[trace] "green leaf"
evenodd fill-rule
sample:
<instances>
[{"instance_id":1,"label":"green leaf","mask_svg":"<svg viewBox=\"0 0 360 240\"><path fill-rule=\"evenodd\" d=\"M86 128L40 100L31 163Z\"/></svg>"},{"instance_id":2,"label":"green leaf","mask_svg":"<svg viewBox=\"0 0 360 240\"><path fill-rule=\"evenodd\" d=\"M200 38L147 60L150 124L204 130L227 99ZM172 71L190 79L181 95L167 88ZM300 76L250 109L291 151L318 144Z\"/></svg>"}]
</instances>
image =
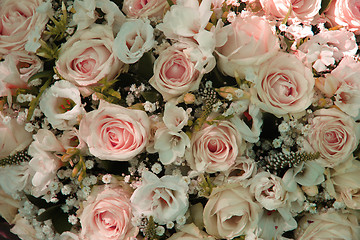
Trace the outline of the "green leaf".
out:
<instances>
[{"instance_id":1,"label":"green leaf","mask_svg":"<svg viewBox=\"0 0 360 240\"><path fill-rule=\"evenodd\" d=\"M56 216L59 211L58 210L62 211L60 207L60 205L54 205L56 206L52 206L48 208L42 213L36 217L36 220L39 221L45 221L49 219L51 219L55 216Z\"/></svg>"},{"instance_id":2,"label":"green leaf","mask_svg":"<svg viewBox=\"0 0 360 240\"><path fill-rule=\"evenodd\" d=\"M140 77L141 75L144 79L149 80L153 75L153 66L152 55L150 52L146 52L140 59L138 62L138 73Z\"/></svg>"},{"instance_id":3,"label":"green leaf","mask_svg":"<svg viewBox=\"0 0 360 240\"><path fill-rule=\"evenodd\" d=\"M141 94L147 102L148 101L154 103L160 98L160 94L157 92L151 91L147 91L149 92L142 92Z\"/></svg>"},{"instance_id":4,"label":"green leaf","mask_svg":"<svg viewBox=\"0 0 360 240\"><path fill-rule=\"evenodd\" d=\"M60 234L66 231L70 231L72 227L72 226L68 221L68 214L65 213L59 208L58 212L53 216L52 221L55 231L59 233Z\"/></svg>"},{"instance_id":5,"label":"green leaf","mask_svg":"<svg viewBox=\"0 0 360 240\"><path fill-rule=\"evenodd\" d=\"M31 121L30 120L37 105L39 104L40 98L45 90L49 87L52 81L52 78L49 78L40 89L39 93L36 98L35 98L30 102L29 107L27 118L27 121Z\"/></svg>"},{"instance_id":6,"label":"green leaf","mask_svg":"<svg viewBox=\"0 0 360 240\"><path fill-rule=\"evenodd\" d=\"M54 74L54 72L50 70L41 72L35 74L29 78L28 83L29 83L34 80L37 79L52 78Z\"/></svg>"},{"instance_id":7,"label":"green leaf","mask_svg":"<svg viewBox=\"0 0 360 240\"><path fill-rule=\"evenodd\" d=\"M322 14L328 7L332 1L333 0L322 0L321 4L321 8L319 12L319 14Z\"/></svg>"},{"instance_id":8,"label":"green leaf","mask_svg":"<svg viewBox=\"0 0 360 240\"><path fill-rule=\"evenodd\" d=\"M168 3L170 7L173 5L175 4L171 1L173 0L167 0Z\"/></svg>"},{"instance_id":9,"label":"green leaf","mask_svg":"<svg viewBox=\"0 0 360 240\"><path fill-rule=\"evenodd\" d=\"M29 195L27 194L26 196L29 201L36 206L40 208L48 208L54 205L50 204L52 203L47 203L44 199L40 198L37 198L31 195Z\"/></svg>"}]
</instances>

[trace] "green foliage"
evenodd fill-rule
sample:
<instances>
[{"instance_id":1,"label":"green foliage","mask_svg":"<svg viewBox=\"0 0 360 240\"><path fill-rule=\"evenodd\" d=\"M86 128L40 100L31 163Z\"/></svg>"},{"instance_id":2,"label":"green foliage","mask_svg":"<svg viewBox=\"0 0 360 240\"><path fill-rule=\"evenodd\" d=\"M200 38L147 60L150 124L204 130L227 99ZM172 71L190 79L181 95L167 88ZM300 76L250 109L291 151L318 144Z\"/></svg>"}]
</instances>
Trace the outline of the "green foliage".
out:
<instances>
[{"instance_id":1,"label":"green foliage","mask_svg":"<svg viewBox=\"0 0 360 240\"><path fill-rule=\"evenodd\" d=\"M105 78L99 81L99 86L92 87L92 88L95 92L98 98L103 99L108 102L116 104L120 104L121 96L120 92L114 90L114 85L118 80L114 79L116 80L109 81Z\"/></svg>"},{"instance_id":2,"label":"green foliage","mask_svg":"<svg viewBox=\"0 0 360 240\"><path fill-rule=\"evenodd\" d=\"M328 7L332 1L333 0L322 0L321 4L321 8L319 12L319 14L322 14Z\"/></svg>"},{"instance_id":3,"label":"green foliage","mask_svg":"<svg viewBox=\"0 0 360 240\"><path fill-rule=\"evenodd\" d=\"M30 161L32 157L27 153L27 149L24 149L24 150L16 152L15 154L9 156L2 159L0 159L0 166L5 167L3 166L14 165L18 165L22 163L22 162L26 162Z\"/></svg>"},{"instance_id":4,"label":"green foliage","mask_svg":"<svg viewBox=\"0 0 360 240\"><path fill-rule=\"evenodd\" d=\"M159 237L156 233L156 229L157 225L155 223L153 219L153 216L150 216L147 223L145 231L145 239L150 240L158 240L159 238Z\"/></svg>"},{"instance_id":5,"label":"green foliage","mask_svg":"<svg viewBox=\"0 0 360 240\"><path fill-rule=\"evenodd\" d=\"M72 226L68 221L68 215L62 211L61 206L59 203L58 205L54 205L48 208L41 214L35 219L38 221L45 221L50 219L52 222L56 232L60 233L70 230Z\"/></svg>"}]
</instances>

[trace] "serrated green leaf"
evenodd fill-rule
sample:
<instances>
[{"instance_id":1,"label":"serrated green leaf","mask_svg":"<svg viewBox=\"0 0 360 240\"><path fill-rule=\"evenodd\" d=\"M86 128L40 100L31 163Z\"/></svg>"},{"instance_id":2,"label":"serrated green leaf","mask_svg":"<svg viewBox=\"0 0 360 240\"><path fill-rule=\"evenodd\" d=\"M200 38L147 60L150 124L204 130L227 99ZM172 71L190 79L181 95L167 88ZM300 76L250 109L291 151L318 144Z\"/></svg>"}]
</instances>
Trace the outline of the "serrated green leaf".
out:
<instances>
[{"instance_id":1,"label":"serrated green leaf","mask_svg":"<svg viewBox=\"0 0 360 240\"><path fill-rule=\"evenodd\" d=\"M113 89L108 89L108 94L115 98L119 99L120 101L121 99L121 94L117 91L116 91Z\"/></svg>"},{"instance_id":2,"label":"serrated green leaf","mask_svg":"<svg viewBox=\"0 0 360 240\"><path fill-rule=\"evenodd\" d=\"M330 4L331 4L332 0L322 0L321 4L321 8L319 12L319 14L321 14L327 9Z\"/></svg>"}]
</instances>

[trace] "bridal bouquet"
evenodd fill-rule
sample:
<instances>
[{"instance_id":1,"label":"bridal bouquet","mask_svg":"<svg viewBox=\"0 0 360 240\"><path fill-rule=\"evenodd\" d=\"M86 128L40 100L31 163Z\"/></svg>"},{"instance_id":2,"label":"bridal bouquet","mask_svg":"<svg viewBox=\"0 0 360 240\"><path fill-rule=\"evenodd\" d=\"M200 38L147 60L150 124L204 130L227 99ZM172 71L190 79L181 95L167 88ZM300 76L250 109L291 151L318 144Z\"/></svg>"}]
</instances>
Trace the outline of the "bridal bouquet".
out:
<instances>
[{"instance_id":1,"label":"bridal bouquet","mask_svg":"<svg viewBox=\"0 0 360 240\"><path fill-rule=\"evenodd\" d=\"M360 64L358 54L360 27L360 2L355 0L84 0L64 1L46 0L0 0L0 214L11 226L11 231L22 239L98 240L229 239L243 240L318 239L360 239L360 152L358 148L360 133Z\"/></svg>"}]
</instances>

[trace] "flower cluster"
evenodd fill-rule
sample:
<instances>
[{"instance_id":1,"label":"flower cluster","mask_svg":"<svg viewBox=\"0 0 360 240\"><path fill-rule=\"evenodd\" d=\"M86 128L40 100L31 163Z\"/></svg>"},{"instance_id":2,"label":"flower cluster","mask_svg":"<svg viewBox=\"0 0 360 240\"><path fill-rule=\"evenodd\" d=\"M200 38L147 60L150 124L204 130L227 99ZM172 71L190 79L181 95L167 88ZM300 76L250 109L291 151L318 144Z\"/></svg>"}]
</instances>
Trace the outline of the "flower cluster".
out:
<instances>
[{"instance_id":1,"label":"flower cluster","mask_svg":"<svg viewBox=\"0 0 360 240\"><path fill-rule=\"evenodd\" d=\"M0 0L0 216L12 225L11 231L22 239L96 240L233 239L259 240L284 239L360 239L360 153L358 148L360 135L360 63L358 50L360 29L360 2L348 0L93 0Z\"/></svg>"}]
</instances>

